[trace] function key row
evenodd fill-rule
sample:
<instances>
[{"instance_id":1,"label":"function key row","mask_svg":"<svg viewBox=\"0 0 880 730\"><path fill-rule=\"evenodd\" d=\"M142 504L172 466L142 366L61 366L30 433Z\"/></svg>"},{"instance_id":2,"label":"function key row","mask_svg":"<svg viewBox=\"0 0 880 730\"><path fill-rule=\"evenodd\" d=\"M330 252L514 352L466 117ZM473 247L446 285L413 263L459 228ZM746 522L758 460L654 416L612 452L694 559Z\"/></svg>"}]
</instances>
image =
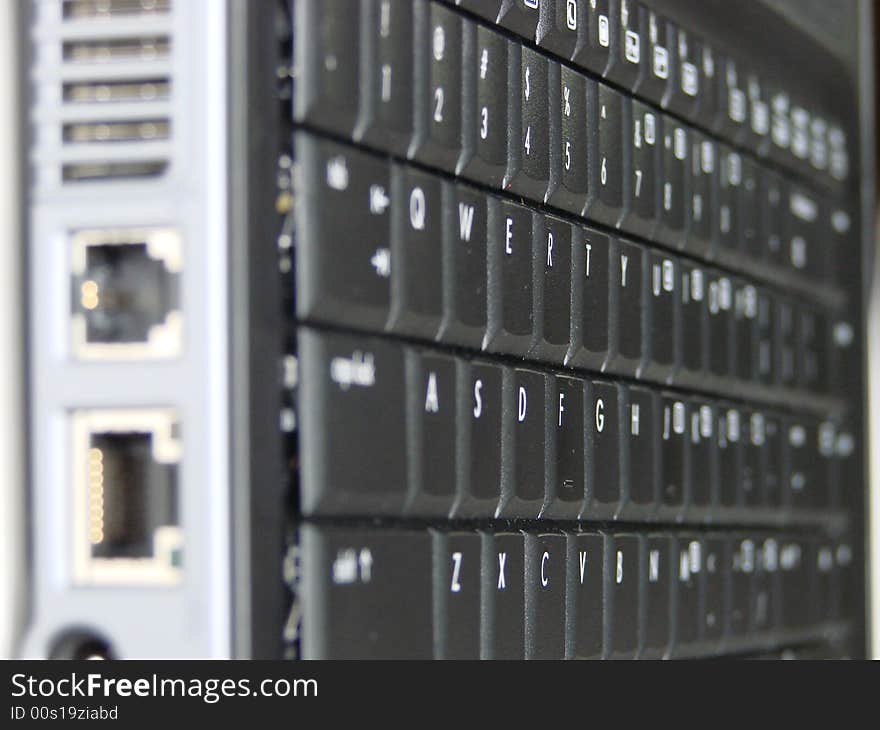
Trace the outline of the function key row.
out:
<instances>
[{"instance_id":1,"label":"function key row","mask_svg":"<svg viewBox=\"0 0 880 730\"><path fill-rule=\"evenodd\" d=\"M836 420L633 385L463 357L388 340L300 328L298 342L297 419L301 451L300 495L303 515L393 516L651 521L741 524L838 523L851 500L854 442L849 428Z\"/></svg>"},{"instance_id":2,"label":"function key row","mask_svg":"<svg viewBox=\"0 0 880 730\"><path fill-rule=\"evenodd\" d=\"M390 3L300 0L295 72L294 119L488 187L501 189L588 219L766 279L798 287L807 296L846 287L835 262L858 247L847 211L707 134L514 41L442 5L423 1Z\"/></svg>"},{"instance_id":3,"label":"function key row","mask_svg":"<svg viewBox=\"0 0 880 730\"><path fill-rule=\"evenodd\" d=\"M630 92L772 162L809 177L841 182L847 179L850 169L846 135L842 125L831 120L828 112L811 108L809 101L792 94L781 85L773 83L754 66L717 50L709 42L635 0L447 0L448 4L463 8L568 62L618 84Z\"/></svg>"},{"instance_id":4,"label":"function key row","mask_svg":"<svg viewBox=\"0 0 880 730\"><path fill-rule=\"evenodd\" d=\"M295 136L296 256L297 313L300 319L396 333L444 344L526 357L557 365L606 371L664 384L679 384L750 400L785 402L801 407L812 398L828 400L853 357L851 329L823 307L779 293L747 276L732 275L682 256L653 249L381 157L301 131Z\"/></svg>"},{"instance_id":5,"label":"function key row","mask_svg":"<svg viewBox=\"0 0 880 730\"><path fill-rule=\"evenodd\" d=\"M759 533L649 533L560 531L526 532L456 531L326 527L306 525L301 528L302 622L304 658L572 659L690 657L709 653L754 651L764 647L842 634L839 599L851 581L852 553L849 543L817 536Z\"/></svg>"}]
</instances>

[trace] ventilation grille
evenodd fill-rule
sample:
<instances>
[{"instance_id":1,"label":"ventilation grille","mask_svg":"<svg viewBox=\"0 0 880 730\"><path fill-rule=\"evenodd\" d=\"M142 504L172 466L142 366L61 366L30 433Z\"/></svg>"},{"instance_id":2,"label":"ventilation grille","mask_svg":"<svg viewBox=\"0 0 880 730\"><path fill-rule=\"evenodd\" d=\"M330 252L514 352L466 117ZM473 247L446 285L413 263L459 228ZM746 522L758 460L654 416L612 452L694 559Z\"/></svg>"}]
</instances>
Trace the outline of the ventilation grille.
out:
<instances>
[{"instance_id":1,"label":"ventilation grille","mask_svg":"<svg viewBox=\"0 0 880 730\"><path fill-rule=\"evenodd\" d=\"M36 24L35 161L40 182L66 186L98 181L163 177L170 167L172 134L173 57L172 0L35 0Z\"/></svg>"}]
</instances>

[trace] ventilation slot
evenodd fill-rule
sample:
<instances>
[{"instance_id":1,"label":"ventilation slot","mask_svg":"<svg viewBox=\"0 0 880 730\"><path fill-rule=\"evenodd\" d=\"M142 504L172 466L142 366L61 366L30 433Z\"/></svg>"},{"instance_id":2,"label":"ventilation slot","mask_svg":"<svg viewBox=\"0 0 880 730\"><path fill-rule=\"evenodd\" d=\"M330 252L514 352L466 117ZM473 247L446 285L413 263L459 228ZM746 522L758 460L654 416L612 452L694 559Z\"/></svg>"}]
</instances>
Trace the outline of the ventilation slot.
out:
<instances>
[{"instance_id":1,"label":"ventilation slot","mask_svg":"<svg viewBox=\"0 0 880 730\"><path fill-rule=\"evenodd\" d=\"M71 185L102 181L162 178L170 168L174 129L171 107L175 90L172 75L174 59L172 0L56 0L38 23L46 23L44 65L38 77L36 121L39 127L37 139L57 139L57 147L46 147L37 159L40 180Z\"/></svg>"},{"instance_id":2,"label":"ventilation slot","mask_svg":"<svg viewBox=\"0 0 880 730\"><path fill-rule=\"evenodd\" d=\"M166 78L158 78L133 81L126 81L83 82L77 81L65 83L63 87L63 98L65 103L76 104L110 104L120 102L135 102L164 101L170 98L171 82Z\"/></svg>"},{"instance_id":3,"label":"ventilation slot","mask_svg":"<svg viewBox=\"0 0 880 730\"><path fill-rule=\"evenodd\" d=\"M116 17L142 16L160 13L167 13L170 9L170 0L64 0L63 15L64 19L108 19Z\"/></svg>"},{"instance_id":4,"label":"ventilation slot","mask_svg":"<svg viewBox=\"0 0 880 730\"><path fill-rule=\"evenodd\" d=\"M165 36L151 37L87 40L78 40L65 42L63 46L63 58L66 63L93 63L98 64L127 61L144 61L167 60L170 55L171 47L170 40Z\"/></svg>"}]
</instances>

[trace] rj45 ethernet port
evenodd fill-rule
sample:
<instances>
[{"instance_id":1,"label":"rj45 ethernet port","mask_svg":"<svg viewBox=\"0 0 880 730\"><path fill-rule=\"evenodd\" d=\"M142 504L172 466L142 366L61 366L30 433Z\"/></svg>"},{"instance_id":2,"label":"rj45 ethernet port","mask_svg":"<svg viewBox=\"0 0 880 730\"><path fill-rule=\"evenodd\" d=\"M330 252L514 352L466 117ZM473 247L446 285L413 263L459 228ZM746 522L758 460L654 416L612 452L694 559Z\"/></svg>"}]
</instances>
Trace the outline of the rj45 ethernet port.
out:
<instances>
[{"instance_id":1,"label":"rj45 ethernet port","mask_svg":"<svg viewBox=\"0 0 880 730\"><path fill-rule=\"evenodd\" d=\"M174 357L180 352L182 339L182 316L179 300L179 283L182 264L182 244L178 232L168 228L143 228L139 229L111 229L80 231L73 235L71 256L72 276L72 350L75 357L86 360L105 359L149 359Z\"/></svg>"},{"instance_id":2,"label":"rj45 ethernet port","mask_svg":"<svg viewBox=\"0 0 880 730\"><path fill-rule=\"evenodd\" d=\"M122 584L141 585L174 584L180 580L183 562L183 531L180 519L178 483L182 452L178 422L174 411L166 409L108 410L77 411L73 415L74 527L74 582L78 585Z\"/></svg>"}]
</instances>

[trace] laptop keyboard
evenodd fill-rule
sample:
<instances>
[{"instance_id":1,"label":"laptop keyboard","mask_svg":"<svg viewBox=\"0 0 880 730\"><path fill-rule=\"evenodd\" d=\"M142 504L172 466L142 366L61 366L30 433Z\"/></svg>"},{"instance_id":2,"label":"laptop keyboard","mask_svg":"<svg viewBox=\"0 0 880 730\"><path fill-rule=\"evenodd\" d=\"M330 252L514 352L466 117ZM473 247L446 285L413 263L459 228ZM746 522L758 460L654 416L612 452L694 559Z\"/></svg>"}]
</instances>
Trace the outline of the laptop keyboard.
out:
<instances>
[{"instance_id":1,"label":"laptop keyboard","mask_svg":"<svg viewBox=\"0 0 880 730\"><path fill-rule=\"evenodd\" d=\"M852 626L846 597L854 583L852 518L860 457L847 387L858 366L846 287L859 267L846 130L833 109L812 106L763 74L757 59L734 57L641 4L624 0L293 1L292 164L295 340L287 365L296 437L298 536L291 548L297 621L290 651L317 658L645 658L769 654L839 655Z\"/></svg>"}]
</instances>

